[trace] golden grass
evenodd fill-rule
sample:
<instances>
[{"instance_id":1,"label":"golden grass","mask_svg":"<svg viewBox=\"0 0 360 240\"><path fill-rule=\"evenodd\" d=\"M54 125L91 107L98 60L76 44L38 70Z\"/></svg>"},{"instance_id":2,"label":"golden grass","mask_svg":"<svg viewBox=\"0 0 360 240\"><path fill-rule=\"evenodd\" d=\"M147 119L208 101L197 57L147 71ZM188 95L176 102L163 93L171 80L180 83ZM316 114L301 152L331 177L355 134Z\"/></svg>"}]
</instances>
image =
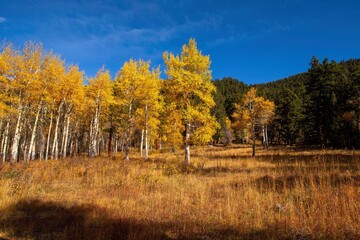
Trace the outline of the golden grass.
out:
<instances>
[{"instance_id":1,"label":"golden grass","mask_svg":"<svg viewBox=\"0 0 360 240\"><path fill-rule=\"evenodd\" d=\"M213 147L193 150L192 166L186 167L182 165L182 151L175 154L165 153L154 153L148 162L135 158L126 163L122 157L89 159L85 157L55 161L43 162L37 161L30 164L0 165L0 239L360 239L360 152L339 150L300 150L288 148L265 150L259 149L257 158L250 158L251 149L244 147L223 148Z\"/></svg>"}]
</instances>

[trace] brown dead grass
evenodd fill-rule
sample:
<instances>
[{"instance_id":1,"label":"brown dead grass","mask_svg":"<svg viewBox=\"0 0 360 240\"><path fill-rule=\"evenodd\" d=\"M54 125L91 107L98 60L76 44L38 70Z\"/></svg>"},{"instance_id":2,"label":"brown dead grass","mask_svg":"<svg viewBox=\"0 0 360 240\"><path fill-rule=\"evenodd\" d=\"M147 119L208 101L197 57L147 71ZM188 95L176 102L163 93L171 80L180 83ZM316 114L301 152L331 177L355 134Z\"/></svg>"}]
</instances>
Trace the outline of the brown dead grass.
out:
<instances>
[{"instance_id":1,"label":"brown dead grass","mask_svg":"<svg viewBox=\"0 0 360 240\"><path fill-rule=\"evenodd\" d=\"M83 157L58 161L41 162L37 161L30 164L0 165L0 239L360 239L360 151L328 150L302 150L288 148L265 150L259 149L257 158L250 158L251 149L244 147L223 148L213 147L193 150L192 166L186 167L182 165L182 152L172 153L153 153L151 160L146 162L139 159L133 159L129 162L125 162L122 157L88 159Z\"/></svg>"}]
</instances>

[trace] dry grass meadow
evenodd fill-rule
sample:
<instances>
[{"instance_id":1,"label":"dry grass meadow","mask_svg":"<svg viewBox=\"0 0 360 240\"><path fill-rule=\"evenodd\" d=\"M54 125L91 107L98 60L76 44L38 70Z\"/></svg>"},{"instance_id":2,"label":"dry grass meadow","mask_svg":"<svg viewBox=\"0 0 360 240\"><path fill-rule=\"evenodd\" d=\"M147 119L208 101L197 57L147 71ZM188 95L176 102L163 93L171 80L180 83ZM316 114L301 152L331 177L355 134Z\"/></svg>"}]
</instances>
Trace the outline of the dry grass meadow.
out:
<instances>
[{"instance_id":1,"label":"dry grass meadow","mask_svg":"<svg viewBox=\"0 0 360 240\"><path fill-rule=\"evenodd\" d=\"M185 239L323 239L360 239L360 151L338 150L302 150L291 148L272 149L266 150L259 149L257 157L251 158L251 148L237 146L228 148L215 147L211 148L200 148L192 151L192 164L189 168L182 165L182 152L175 153L153 153L149 161L134 158L129 162L125 162L122 156L89 159L85 157L45 162L36 161L29 164L0 165L0 239Z\"/></svg>"}]
</instances>

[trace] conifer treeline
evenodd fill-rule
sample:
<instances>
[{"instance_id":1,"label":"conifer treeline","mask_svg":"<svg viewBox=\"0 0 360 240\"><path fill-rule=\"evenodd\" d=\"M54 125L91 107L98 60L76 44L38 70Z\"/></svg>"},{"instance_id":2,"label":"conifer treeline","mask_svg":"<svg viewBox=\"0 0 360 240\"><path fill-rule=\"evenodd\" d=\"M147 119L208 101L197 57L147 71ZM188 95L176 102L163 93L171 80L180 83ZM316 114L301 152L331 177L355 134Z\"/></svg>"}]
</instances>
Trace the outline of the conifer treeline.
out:
<instances>
[{"instance_id":1,"label":"conifer treeline","mask_svg":"<svg viewBox=\"0 0 360 240\"><path fill-rule=\"evenodd\" d=\"M321 62L315 57L311 60L308 72L298 74L281 80L253 86L258 90L259 95L271 100L275 103L275 116L269 127L269 141L274 144L290 145L294 144L313 145L319 147L351 148L360 148L360 58L338 63L325 59ZM227 117L233 122L232 116L235 111L234 106L251 87L233 78L225 78L214 82L218 90L214 97L218 105L214 111L222 127L217 133L217 139L222 139L229 134L223 119ZM233 134L237 141L242 141L243 137L234 129Z\"/></svg>"}]
</instances>

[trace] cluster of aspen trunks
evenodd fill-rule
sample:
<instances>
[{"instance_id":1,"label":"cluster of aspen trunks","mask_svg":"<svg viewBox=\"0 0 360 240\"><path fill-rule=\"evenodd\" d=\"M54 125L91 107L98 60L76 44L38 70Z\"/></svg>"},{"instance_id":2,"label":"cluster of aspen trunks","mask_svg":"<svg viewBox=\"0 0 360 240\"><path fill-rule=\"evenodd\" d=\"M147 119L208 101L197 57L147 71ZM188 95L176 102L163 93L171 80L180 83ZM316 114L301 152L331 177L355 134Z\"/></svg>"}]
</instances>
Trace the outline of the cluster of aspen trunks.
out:
<instances>
[{"instance_id":1,"label":"cluster of aspen trunks","mask_svg":"<svg viewBox=\"0 0 360 240\"><path fill-rule=\"evenodd\" d=\"M108 70L101 68L93 78L86 78L77 66L68 65L58 56L50 52L45 52L40 44L26 43L22 51L14 49L11 44L5 45L0 53L0 150L2 161L16 162L21 160L28 161L35 159L45 160L71 156L78 154L88 154L91 158L106 150L109 152L123 150L128 161L131 147L139 147L141 156L144 147L145 151L144 158L148 159L148 152L151 145L158 147L167 142L173 146L184 144L187 151L186 163L190 163L190 144L210 142L218 125L214 116L209 111L215 104L212 95L216 87L211 83L210 56L203 56L197 48L195 40L191 38L188 45L184 45L182 54L176 56L171 53L163 53L168 79L162 81L159 68L150 70L150 62L130 60L124 64L112 80Z\"/></svg>"}]
</instances>

